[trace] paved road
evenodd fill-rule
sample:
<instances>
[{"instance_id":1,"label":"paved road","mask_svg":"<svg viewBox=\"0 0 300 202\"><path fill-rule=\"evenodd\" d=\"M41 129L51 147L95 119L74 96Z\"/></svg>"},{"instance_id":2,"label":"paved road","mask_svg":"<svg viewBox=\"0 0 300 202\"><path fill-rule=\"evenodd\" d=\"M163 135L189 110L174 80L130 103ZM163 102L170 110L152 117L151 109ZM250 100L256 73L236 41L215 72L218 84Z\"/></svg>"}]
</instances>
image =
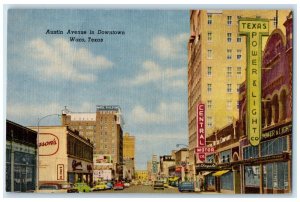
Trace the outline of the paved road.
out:
<instances>
[{"instance_id":1,"label":"paved road","mask_svg":"<svg viewBox=\"0 0 300 202\"><path fill-rule=\"evenodd\" d=\"M154 191L153 186L135 185L133 185L128 188L126 188L123 190L113 190L97 191L97 193L112 193L117 194L122 193L120 194L129 193L146 193L163 194L169 194L180 193L177 188L172 187L166 188L163 190L159 189L158 191L157 189L155 190ZM193 192L184 192L183 194L187 193L194 194Z\"/></svg>"}]
</instances>

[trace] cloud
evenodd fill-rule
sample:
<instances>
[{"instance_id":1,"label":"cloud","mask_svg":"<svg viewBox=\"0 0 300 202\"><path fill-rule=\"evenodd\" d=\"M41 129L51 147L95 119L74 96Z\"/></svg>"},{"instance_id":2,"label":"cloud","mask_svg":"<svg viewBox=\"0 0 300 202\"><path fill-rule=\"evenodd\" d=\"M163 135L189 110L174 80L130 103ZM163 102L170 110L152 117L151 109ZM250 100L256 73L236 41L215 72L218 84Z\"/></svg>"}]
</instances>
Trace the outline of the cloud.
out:
<instances>
[{"instance_id":1,"label":"cloud","mask_svg":"<svg viewBox=\"0 0 300 202\"><path fill-rule=\"evenodd\" d=\"M186 107L184 104L176 102L172 103L169 103L161 102L159 106L157 107L155 111L150 111L139 105L135 106L131 112L130 117L131 122L133 122L139 124L167 124L179 122L181 120L185 119L186 113Z\"/></svg>"},{"instance_id":2,"label":"cloud","mask_svg":"<svg viewBox=\"0 0 300 202\"><path fill-rule=\"evenodd\" d=\"M161 58L165 59L170 58L175 59L182 59L188 57L184 53L187 46L187 43L189 35L188 33L182 33L171 37L161 36L157 36L152 40L151 45L151 46L155 53L159 55Z\"/></svg>"},{"instance_id":3,"label":"cloud","mask_svg":"<svg viewBox=\"0 0 300 202\"><path fill-rule=\"evenodd\" d=\"M27 52L32 60L32 68L39 74L38 78L45 79L63 79L75 81L79 81L92 82L97 79L95 75L92 71L97 71L113 67L113 63L104 57L99 55L95 55L85 48L78 48L72 47L68 41L64 39L58 38L57 39L46 41L42 39L37 39L30 41L27 45Z\"/></svg>"},{"instance_id":4,"label":"cloud","mask_svg":"<svg viewBox=\"0 0 300 202\"><path fill-rule=\"evenodd\" d=\"M152 61L144 61L142 65L142 69L135 77L128 80L124 81L124 83L135 86L140 85L144 85L150 83L154 83L162 85L163 87L174 88L182 88L186 87L186 83L184 80L184 78L186 74L186 68L164 68Z\"/></svg>"},{"instance_id":5,"label":"cloud","mask_svg":"<svg viewBox=\"0 0 300 202\"><path fill-rule=\"evenodd\" d=\"M43 105L44 104L26 104L7 103L7 118L10 120L15 121L18 123L26 125L37 125L38 118L39 118L52 114L59 114L59 116L64 108L64 104L59 103L55 102L50 102ZM88 102L83 102L79 104L77 105L79 106L67 106L67 108L71 111L75 110L73 111L77 112L77 109L80 109L80 112L95 112L95 105ZM47 118L47 120L43 121L43 124L48 122L52 124L59 124L60 126L60 121L61 120L54 116L52 117Z\"/></svg>"}]
</instances>

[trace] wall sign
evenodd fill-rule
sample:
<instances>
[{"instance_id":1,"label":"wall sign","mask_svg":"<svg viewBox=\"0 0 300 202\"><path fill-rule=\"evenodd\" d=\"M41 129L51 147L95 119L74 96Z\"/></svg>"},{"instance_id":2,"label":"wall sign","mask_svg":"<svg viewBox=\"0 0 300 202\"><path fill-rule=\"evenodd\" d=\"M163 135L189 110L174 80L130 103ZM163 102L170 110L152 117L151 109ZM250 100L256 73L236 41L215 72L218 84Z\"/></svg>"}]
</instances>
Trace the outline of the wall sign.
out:
<instances>
[{"instance_id":1,"label":"wall sign","mask_svg":"<svg viewBox=\"0 0 300 202\"><path fill-rule=\"evenodd\" d=\"M58 164L57 167L57 180L64 180L64 165L62 164Z\"/></svg>"},{"instance_id":2,"label":"wall sign","mask_svg":"<svg viewBox=\"0 0 300 202\"><path fill-rule=\"evenodd\" d=\"M247 130L247 135L251 145L254 146L258 145L261 139L261 82L262 55L262 36L269 36L269 20L257 18L258 19L247 18L243 18L239 20L239 31L241 35L245 35L247 40L246 46L247 48L247 66L246 70L247 108L247 121L246 126Z\"/></svg>"}]
</instances>

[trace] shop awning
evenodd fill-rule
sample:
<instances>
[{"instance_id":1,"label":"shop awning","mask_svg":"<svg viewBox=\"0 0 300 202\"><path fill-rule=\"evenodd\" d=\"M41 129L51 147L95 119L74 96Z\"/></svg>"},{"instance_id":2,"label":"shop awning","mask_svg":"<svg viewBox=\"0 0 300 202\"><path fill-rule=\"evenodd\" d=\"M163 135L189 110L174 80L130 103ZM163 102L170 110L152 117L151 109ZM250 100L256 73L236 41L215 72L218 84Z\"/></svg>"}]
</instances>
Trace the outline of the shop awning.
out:
<instances>
[{"instance_id":1,"label":"shop awning","mask_svg":"<svg viewBox=\"0 0 300 202\"><path fill-rule=\"evenodd\" d=\"M180 178L178 177L172 177L174 178L169 178L169 181L176 181Z\"/></svg>"},{"instance_id":2,"label":"shop awning","mask_svg":"<svg viewBox=\"0 0 300 202\"><path fill-rule=\"evenodd\" d=\"M212 175L216 177L222 176L224 174L230 171L228 170L220 170L222 171L218 171L213 174Z\"/></svg>"},{"instance_id":3,"label":"shop awning","mask_svg":"<svg viewBox=\"0 0 300 202\"><path fill-rule=\"evenodd\" d=\"M205 172L201 175L205 176L213 172Z\"/></svg>"}]
</instances>

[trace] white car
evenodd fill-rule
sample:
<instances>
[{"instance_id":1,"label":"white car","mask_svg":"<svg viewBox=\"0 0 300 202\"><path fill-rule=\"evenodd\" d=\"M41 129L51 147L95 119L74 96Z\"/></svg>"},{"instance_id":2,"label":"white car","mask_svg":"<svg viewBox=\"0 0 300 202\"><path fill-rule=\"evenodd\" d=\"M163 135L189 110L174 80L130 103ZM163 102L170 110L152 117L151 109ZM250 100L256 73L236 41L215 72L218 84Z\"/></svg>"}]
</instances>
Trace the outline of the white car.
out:
<instances>
[{"instance_id":1,"label":"white car","mask_svg":"<svg viewBox=\"0 0 300 202\"><path fill-rule=\"evenodd\" d=\"M130 183L126 182L124 183L124 187L128 188L129 186L130 188Z\"/></svg>"}]
</instances>

